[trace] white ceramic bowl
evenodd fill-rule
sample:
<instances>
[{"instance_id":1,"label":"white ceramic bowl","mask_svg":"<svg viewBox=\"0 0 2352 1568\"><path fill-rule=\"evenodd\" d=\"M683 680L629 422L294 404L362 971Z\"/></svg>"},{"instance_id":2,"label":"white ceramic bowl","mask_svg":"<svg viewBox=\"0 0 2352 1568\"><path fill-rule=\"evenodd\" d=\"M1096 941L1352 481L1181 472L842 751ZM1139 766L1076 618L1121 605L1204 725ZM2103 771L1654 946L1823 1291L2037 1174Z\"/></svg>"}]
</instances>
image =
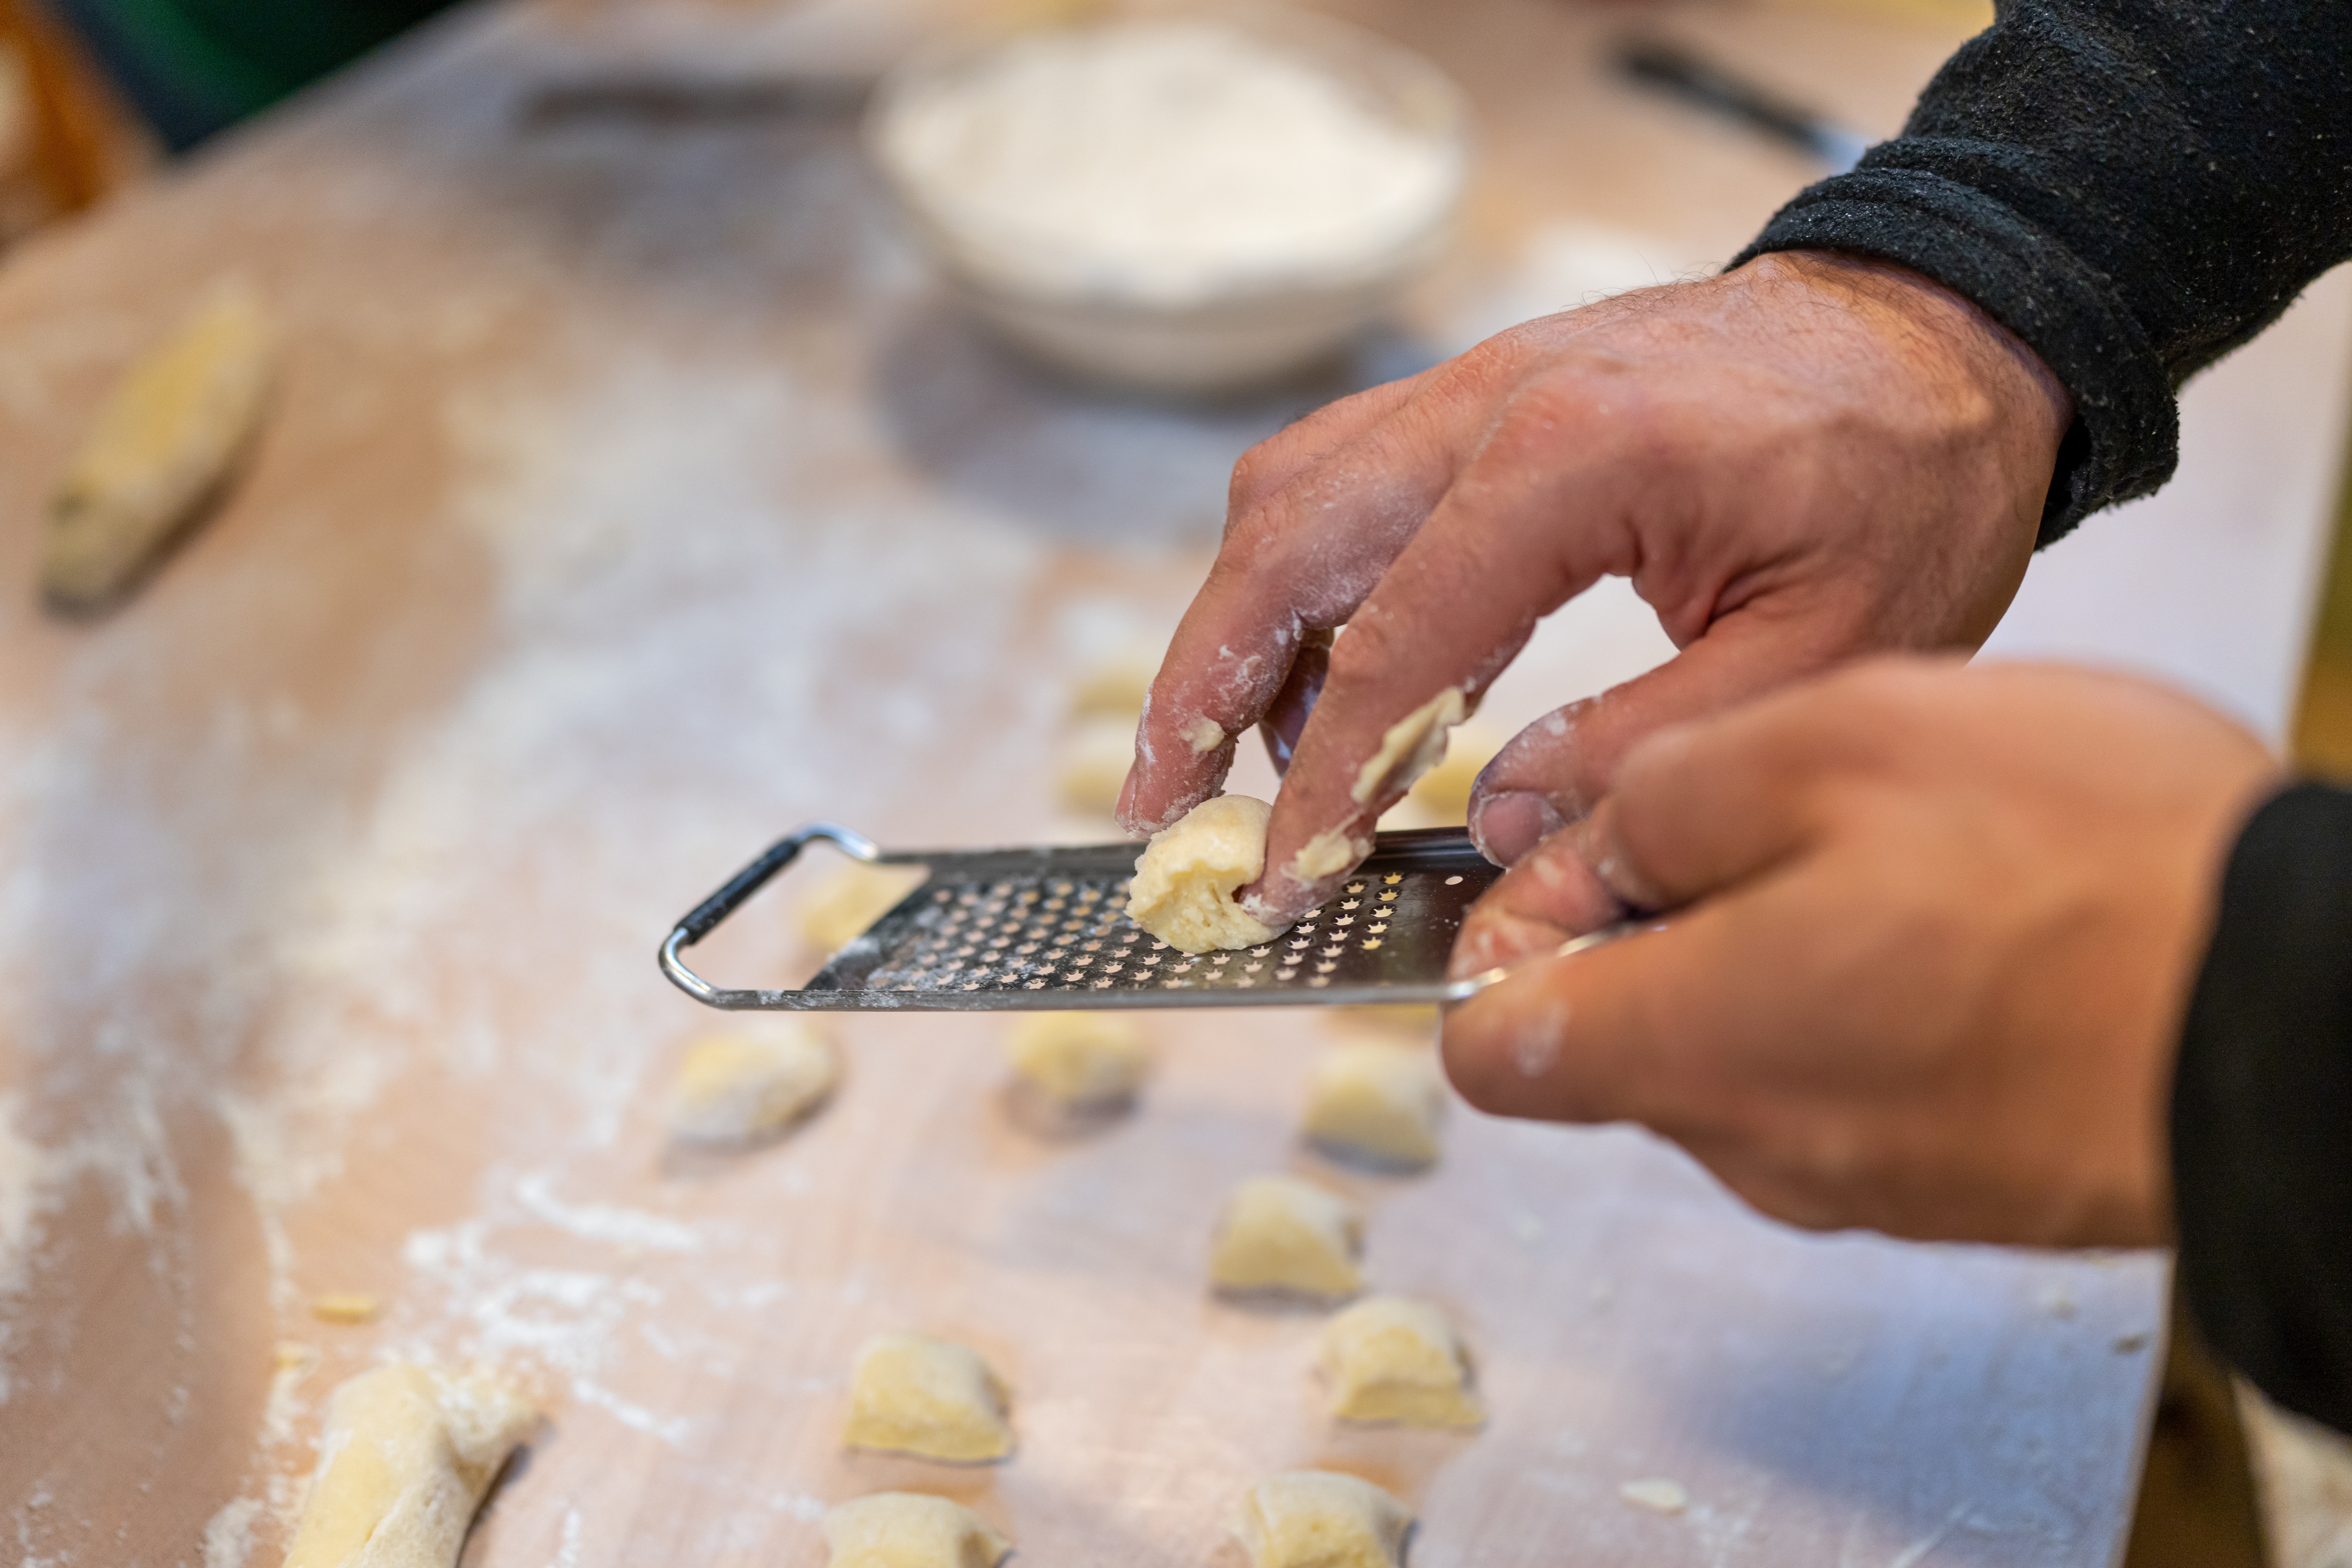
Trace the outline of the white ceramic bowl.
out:
<instances>
[{"instance_id":1,"label":"white ceramic bowl","mask_svg":"<svg viewBox=\"0 0 2352 1568\"><path fill-rule=\"evenodd\" d=\"M1006 219L945 179L922 149L915 117L1038 33L962 38L910 58L884 79L866 122L867 146L919 241L964 309L1005 342L1065 372L1125 388L1187 394L1224 393L1275 379L1331 353L1383 312L1408 284L1444 251L1467 164L1464 101L1450 81L1422 58L1368 33L1322 19L1276 12L1265 15L1217 14L1202 20L1327 78L1360 110L1412 143L1415 175L1405 195L1354 226L1329 230L1314 255L1257 254L1223 263L1203 250L1178 272L1147 276L1105 265L1066 235ZM1113 21L1068 30L1063 37L1164 25Z\"/></svg>"}]
</instances>

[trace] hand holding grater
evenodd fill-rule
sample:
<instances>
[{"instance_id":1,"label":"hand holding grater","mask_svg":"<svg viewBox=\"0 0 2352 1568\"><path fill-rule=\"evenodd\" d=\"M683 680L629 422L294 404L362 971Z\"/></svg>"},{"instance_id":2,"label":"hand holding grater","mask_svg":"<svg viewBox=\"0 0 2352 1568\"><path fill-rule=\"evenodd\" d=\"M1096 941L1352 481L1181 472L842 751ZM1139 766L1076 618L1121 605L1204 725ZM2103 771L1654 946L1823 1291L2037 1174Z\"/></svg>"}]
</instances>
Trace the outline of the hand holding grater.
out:
<instances>
[{"instance_id":1,"label":"hand holding grater","mask_svg":"<svg viewBox=\"0 0 2352 1568\"><path fill-rule=\"evenodd\" d=\"M1144 931L1127 918L1128 887L1140 846L1132 844L887 852L849 828L817 822L782 838L680 921L659 948L659 965L672 982L707 1005L728 1010L1067 1010L1109 1008L1429 1004L1462 1001L1503 976L1507 968L1449 981L1446 962L1465 910L1501 875L1458 828L1379 833L1373 852L1334 896L1265 945L1189 955ZM680 957L818 839L871 865L926 868L928 879L826 962L806 985L796 989L720 989L697 975ZM1572 940L1548 956L1567 956L1650 927L1625 922Z\"/></svg>"}]
</instances>

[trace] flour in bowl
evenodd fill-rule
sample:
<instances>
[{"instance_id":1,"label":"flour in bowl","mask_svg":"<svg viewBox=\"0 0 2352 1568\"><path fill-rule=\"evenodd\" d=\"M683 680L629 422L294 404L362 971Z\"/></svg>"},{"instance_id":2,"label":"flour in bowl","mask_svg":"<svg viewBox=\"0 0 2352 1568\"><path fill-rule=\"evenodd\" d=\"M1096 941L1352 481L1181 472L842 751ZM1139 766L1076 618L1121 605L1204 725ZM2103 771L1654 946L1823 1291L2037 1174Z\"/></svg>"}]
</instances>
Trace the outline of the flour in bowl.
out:
<instances>
[{"instance_id":1,"label":"flour in bowl","mask_svg":"<svg viewBox=\"0 0 2352 1568\"><path fill-rule=\"evenodd\" d=\"M1004 282L1173 303L1259 282L1352 272L1425 237L1446 215L1458 183L1461 153L1455 138L1408 126L1307 53L1214 23L1150 21L1024 37L926 81L894 108L881 142L884 156L965 251Z\"/></svg>"}]
</instances>

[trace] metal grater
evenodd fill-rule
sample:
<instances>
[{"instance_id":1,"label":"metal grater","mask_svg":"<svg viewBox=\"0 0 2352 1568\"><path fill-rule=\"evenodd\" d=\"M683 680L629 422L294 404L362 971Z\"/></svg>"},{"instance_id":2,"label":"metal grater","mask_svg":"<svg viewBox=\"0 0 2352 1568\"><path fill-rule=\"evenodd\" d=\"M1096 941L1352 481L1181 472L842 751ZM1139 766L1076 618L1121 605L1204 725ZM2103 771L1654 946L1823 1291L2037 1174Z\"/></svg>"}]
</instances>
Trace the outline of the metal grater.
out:
<instances>
[{"instance_id":1,"label":"metal grater","mask_svg":"<svg viewBox=\"0 0 2352 1568\"><path fill-rule=\"evenodd\" d=\"M1372 854L1332 898L1265 946L1191 956L1142 931L1124 913L1138 844L887 853L855 831L820 822L782 838L679 921L660 947L659 965L675 984L708 1005L729 1010L1037 1010L1441 1003L1463 1000L1501 976L1502 970L1449 982L1446 961L1466 910L1500 875L1458 828L1380 833ZM927 868L929 877L798 989L721 989L698 977L680 958L813 843L821 839L869 864ZM1574 940L1553 956L1586 950L1641 928L1622 924Z\"/></svg>"}]
</instances>

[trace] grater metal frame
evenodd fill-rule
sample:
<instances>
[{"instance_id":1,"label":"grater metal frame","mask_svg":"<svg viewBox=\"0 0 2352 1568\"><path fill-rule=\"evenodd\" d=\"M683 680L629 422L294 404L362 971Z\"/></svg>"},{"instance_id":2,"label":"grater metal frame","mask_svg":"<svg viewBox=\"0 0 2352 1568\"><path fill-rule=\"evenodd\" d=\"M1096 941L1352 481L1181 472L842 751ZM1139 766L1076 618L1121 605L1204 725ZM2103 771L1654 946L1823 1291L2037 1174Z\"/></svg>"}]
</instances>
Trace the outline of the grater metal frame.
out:
<instances>
[{"instance_id":1,"label":"grater metal frame","mask_svg":"<svg viewBox=\"0 0 2352 1568\"><path fill-rule=\"evenodd\" d=\"M726 1011L1006 1011L1447 1004L1465 999L1510 973L1507 967L1447 980L1444 964L1463 912L1501 874L1458 828L1384 832L1340 892L1264 946L1223 953L1183 955L1124 918L1125 887L1140 847L1133 843L962 850L886 851L859 832L818 821L780 838L678 921L659 947L658 964L669 981L704 1005ZM868 866L925 868L927 877L798 988L730 989L713 985L682 958L814 843L822 842ZM1566 957L1651 928L1629 921L1579 937L1540 958Z\"/></svg>"}]
</instances>

